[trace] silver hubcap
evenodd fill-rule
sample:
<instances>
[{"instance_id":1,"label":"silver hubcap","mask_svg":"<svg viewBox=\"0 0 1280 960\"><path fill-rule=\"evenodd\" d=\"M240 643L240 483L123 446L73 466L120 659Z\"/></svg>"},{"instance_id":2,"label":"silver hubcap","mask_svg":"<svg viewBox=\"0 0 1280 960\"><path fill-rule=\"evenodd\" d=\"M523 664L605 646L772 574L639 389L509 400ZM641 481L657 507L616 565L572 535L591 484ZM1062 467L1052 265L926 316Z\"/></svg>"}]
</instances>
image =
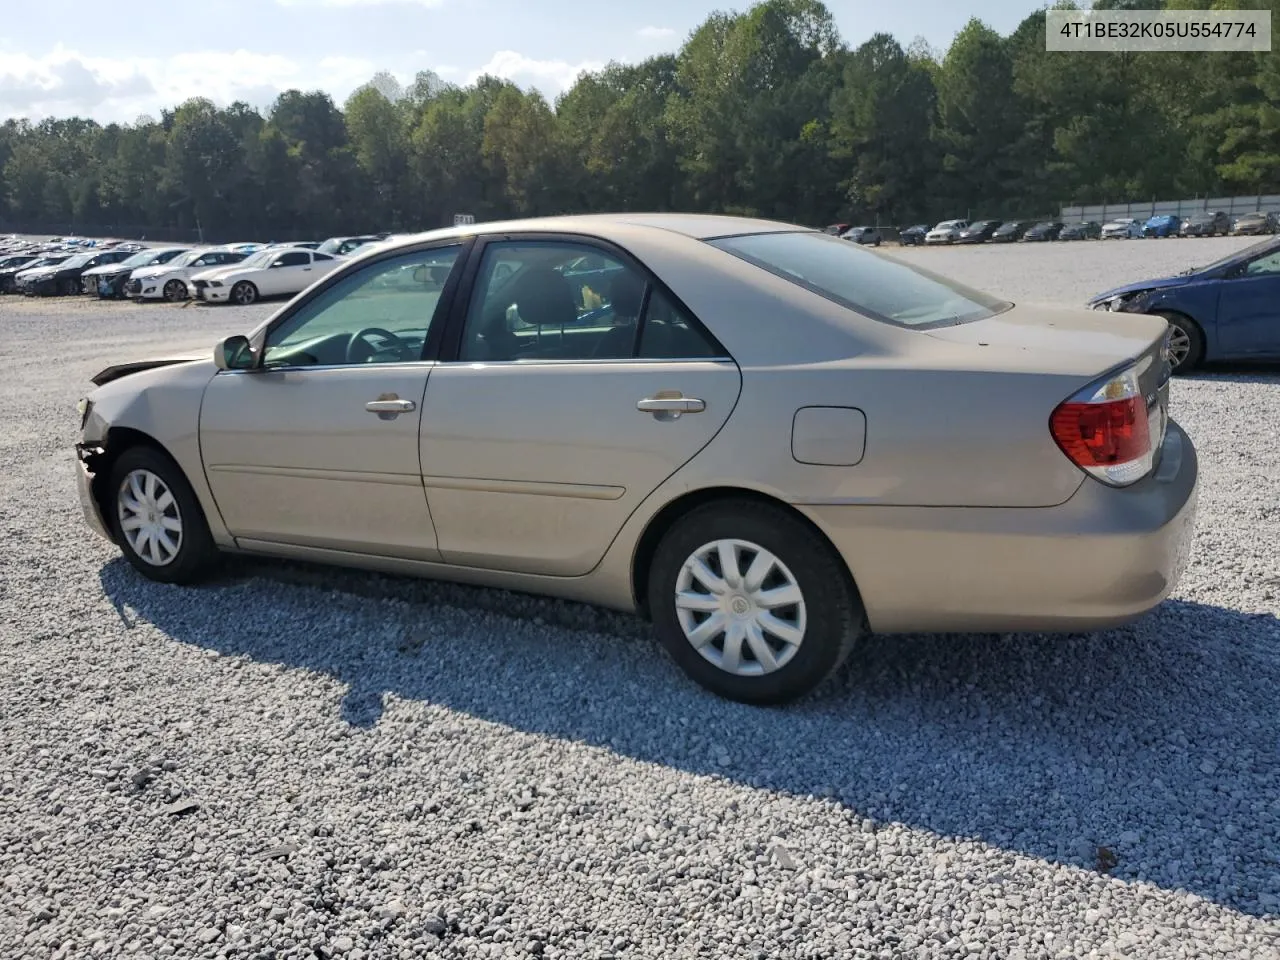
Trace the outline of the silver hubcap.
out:
<instances>
[{"instance_id":1,"label":"silver hubcap","mask_svg":"<svg viewBox=\"0 0 1280 960\"><path fill-rule=\"evenodd\" d=\"M239 303L246 304L253 302L254 298L254 293L251 287L245 285L238 288L236 299Z\"/></svg>"},{"instance_id":2,"label":"silver hubcap","mask_svg":"<svg viewBox=\"0 0 1280 960\"><path fill-rule=\"evenodd\" d=\"M144 468L129 472L121 485L117 499L120 527L131 548L142 559L155 566L164 566L172 562L178 554L182 541L182 520L176 499L161 478Z\"/></svg>"},{"instance_id":3,"label":"silver hubcap","mask_svg":"<svg viewBox=\"0 0 1280 960\"><path fill-rule=\"evenodd\" d=\"M803 595L793 573L774 555L747 540L716 540L697 549L683 564L676 583L675 602L678 619L687 641L708 661L728 673L740 676L760 676L780 669L794 658L803 640L806 626L806 608Z\"/></svg>"},{"instance_id":4,"label":"silver hubcap","mask_svg":"<svg viewBox=\"0 0 1280 960\"><path fill-rule=\"evenodd\" d=\"M1181 326L1170 323L1171 330L1169 342L1170 357L1174 366L1180 365L1188 357L1191 347L1191 341L1187 332Z\"/></svg>"}]
</instances>

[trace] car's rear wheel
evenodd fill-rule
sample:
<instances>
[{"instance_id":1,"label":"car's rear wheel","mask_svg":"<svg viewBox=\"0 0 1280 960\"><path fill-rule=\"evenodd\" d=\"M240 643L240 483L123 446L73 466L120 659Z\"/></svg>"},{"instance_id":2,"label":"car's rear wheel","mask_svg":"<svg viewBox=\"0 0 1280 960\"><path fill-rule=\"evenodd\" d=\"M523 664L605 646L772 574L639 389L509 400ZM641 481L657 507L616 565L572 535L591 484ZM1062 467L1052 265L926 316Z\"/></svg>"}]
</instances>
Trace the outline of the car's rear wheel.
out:
<instances>
[{"instance_id":1,"label":"car's rear wheel","mask_svg":"<svg viewBox=\"0 0 1280 960\"><path fill-rule=\"evenodd\" d=\"M109 514L118 545L131 565L149 579L169 583L185 584L200 581L216 562L218 553L196 495L180 469L168 456L150 447L141 446L128 449L118 457L111 471Z\"/></svg>"},{"instance_id":2,"label":"car's rear wheel","mask_svg":"<svg viewBox=\"0 0 1280 960\"><path fill-rule=\"evenodd\" d=\"M253 283L246 281L242 281L235 284L232 289L230 294L231 300L237 304L244 306L250 305L257 301L259 293L256 287Z\"/></svg>"},{"instance_id":3,"label":"car's rear wheel","mask_svg":"<svg viewBox=\"0 0 1280 960\"><path fill-rule=\"evenodd\" d=\"M170 302L178 302L186 299L186 285L182 281L175 279L166 283L163 289L163 294L165 299Z\"/></svg>"},{"instance_id":4,"label":"car's rear wheel","mask_svg":"<svg viewBox=\"0 0 1280 960\"><path fill-rule=\"evenodd\" d=\"M1167 320L1171 330L1169 343L1172 372L1176 374L1186 373L1196 368L1203 359L1205 348L1205 341L1203 332L1195 322L1180 314L1169 312L1161 312L1157 314Z\"/></svg>"},{"instance_id":5,"label":"car's rear wheel","mask_svg":"<svg viewBox=\"0 0 1280 960\"><path fill-rule=\"evenodd\" d=\"M696 682L720 696L745 703L768 704L787 702L812 691L843 663L866 626L863 607L843 561L819 534L783 508L748 500L720 501L696 508L668 529L654 554L648 585L648 603L659 637L675 661Z\"/></svg>"}]
</instances>

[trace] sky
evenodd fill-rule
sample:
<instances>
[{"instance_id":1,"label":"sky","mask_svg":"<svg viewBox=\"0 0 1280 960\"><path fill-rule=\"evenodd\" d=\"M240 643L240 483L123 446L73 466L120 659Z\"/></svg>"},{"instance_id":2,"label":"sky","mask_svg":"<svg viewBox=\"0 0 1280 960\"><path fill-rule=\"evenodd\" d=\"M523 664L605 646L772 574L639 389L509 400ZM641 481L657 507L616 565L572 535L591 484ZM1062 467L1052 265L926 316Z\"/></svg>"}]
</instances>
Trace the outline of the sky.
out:
<instances>
[{"instance_id":1,"label":"sky","mask_svg":"<svg viewBox=\"0 0 1280 960\"><path fill-rule=\"evenodd\" d=\"M0 119L81 116L104 122L130 122L197 95L225 105L240 99L264 110L284 89L325 90L341 105L354 89L384 69L408 83L418 70L431 69L447 81L463 84L487 72L540 91L552 102L582 71L598 69L611 60L631 62L674 50L715 10L742 11L752 5L747 0L366 0L130 0L120 5L99 0L4 0L21 7L0 16ZM1023 0L827 0L843 39L855 46L880 30L894 35L905 45L919 35L941 50L973 15L1005 35L1044 2Z\"/></svg>"}]
</instances>

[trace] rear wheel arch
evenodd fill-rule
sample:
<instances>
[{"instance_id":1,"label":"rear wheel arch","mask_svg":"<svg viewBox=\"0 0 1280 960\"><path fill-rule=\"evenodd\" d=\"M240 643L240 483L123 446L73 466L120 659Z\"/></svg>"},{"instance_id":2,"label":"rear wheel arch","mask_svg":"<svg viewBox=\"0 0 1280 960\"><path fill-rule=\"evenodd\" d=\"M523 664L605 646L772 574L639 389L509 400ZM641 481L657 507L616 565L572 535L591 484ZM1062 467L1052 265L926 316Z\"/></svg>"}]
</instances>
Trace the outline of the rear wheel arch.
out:
<instances>
[{"instance_id":1,"label":"rear wheel arch","mask_svg":"<svg viewBox=\"0 0 1280 960\"><path fill-rule=\"evenodd\" d=\"M651 618L648 602L649 579L654 558L659 545L666 534L677 523L696 509L711 504L745 502L774 508L798 521L816 535L840 562L840 566L845 572L849 586L860 603L861 598L854 575L826 533L809 517L793 506L771 495L745 488L724 486L718 486L691 491L667 503L649 520L637 543L631 566L631 586L637 613L646 620Z\"/></svg>"}]
</instances>

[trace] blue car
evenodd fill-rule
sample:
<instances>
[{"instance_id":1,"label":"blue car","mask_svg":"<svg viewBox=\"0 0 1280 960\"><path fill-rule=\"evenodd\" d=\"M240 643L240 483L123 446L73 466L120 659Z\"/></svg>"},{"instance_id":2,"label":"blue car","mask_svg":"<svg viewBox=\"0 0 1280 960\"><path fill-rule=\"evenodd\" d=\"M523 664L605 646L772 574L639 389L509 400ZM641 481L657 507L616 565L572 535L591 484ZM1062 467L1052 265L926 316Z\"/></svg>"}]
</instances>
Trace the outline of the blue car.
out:
<instances>
[{"instance_id":1,"label":"blue car","mask_svg":"<svg viewBox=\"0 0 1280 960\"><path fill-rule=\"evenodd\" d=\"M1133 283L1091 297L1087 305L1096 310L1150 314L1164 317L1170 325L1170 358L1175 374L1189 371L1204 361L1280 359L1280 239L1270 238L1202 267L1193 268L1178 275Z\"/></svg>"},{"instance_id":2,"label":"blue car","mask_svg":"<svg viewBox=\"0 0 1280 960\"><path fill-rule=\"evenodd\" d=\"M1148 219L1142 227L1142 237L1163 237L1178 236L1182 223L1181 218L1175 215L1157 215Z\"/></svg>"}]
</instances>

